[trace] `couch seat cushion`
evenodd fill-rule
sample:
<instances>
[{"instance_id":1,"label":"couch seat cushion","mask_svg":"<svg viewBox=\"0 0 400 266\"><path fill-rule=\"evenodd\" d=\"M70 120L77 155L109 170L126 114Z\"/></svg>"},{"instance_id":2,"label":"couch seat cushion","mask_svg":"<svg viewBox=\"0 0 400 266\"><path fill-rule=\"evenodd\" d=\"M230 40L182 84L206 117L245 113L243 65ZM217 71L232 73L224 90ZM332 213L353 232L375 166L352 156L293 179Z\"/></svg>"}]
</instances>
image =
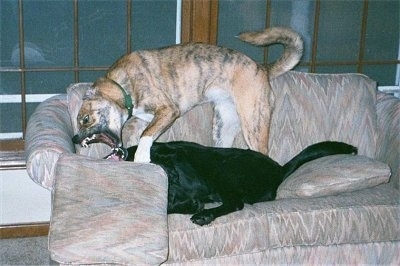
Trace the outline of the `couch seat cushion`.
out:
<instances>
[{"instance_id":1,"label":"couch seat cushion","mask_svg":"<svg viewBox=\"0 0 400 266\"><path fill-rule=\"evenodd\" d=\"M400 240L400 205L399 201L400 193L388 184L384 184L376 187L338 195L316 198L294 199L283 199L251 205L246 205L244 209L216 219L211 225L202 227L190 222L190 215L169 215L168 223L169 227L169 253L168 262L185 261L195 262L199 260L220 256L224 257L235 256L246 253L254 253L274 248L287 247L315 246L364 243L396 240Z\"/></svg>"},{"instance_id":2,"label":"couch seat cushion","mask_svg":"<svg viewBox=\"0 0 400 266\"><path fill-rule=\"evenodd\" d=\"M145 264L158 265L167 259L168 247L167 204L167 178L164 172L160 167L150 164L139 164L124 162L120 162L113 164L106 160L98 160L76 155L62 155L57 163L55 187L53 194L53 207L49 237L49 248L52 259L63 264Z\"/></svg>"}]
</instances>

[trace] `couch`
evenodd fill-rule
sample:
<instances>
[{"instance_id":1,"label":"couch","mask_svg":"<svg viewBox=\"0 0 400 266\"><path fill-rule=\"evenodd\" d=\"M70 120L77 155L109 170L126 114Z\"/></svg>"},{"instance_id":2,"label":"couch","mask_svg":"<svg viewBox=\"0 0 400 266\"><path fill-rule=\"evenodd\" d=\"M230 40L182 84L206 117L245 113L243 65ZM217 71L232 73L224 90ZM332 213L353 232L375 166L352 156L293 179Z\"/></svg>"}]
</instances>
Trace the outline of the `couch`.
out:
<instances>
[{"instance_id":1,"label":"couch","mask_svg":"<svg viewBox=\"0 0 400 266\"><path fill-rule=\"evenodd\" d=\"M325 140L343 141L358 147L358 155L330 156L308 163L297 170L279 187L277 200L248 205L241 210L216 219L210 225L201 227L190 222L189 215L166 213L167 180L164 171L158 165L127 162L116 162L100 159L111 150L103 144L92 144L88 149L73 145L71 138L77 130L76 117L85 90L90 87L89 83L72 84L65 94L55 96L40 104L29 119L26 135L26 161L28 174L36 183L52 191L53 203L49 237L49 247L52 258L62 264L227 264L231 265L242 264L400 264L400 195L399 191L400 169L400 100L391 95L377 92L376 82L361 74L314 74L291 71L271 81L275 102L270 129L269 156L283 164L308 145ZM206 104L197 107L180 118L156 141L186 140L212 146L211 126L213 106ZM125 146L136 145L138 138L137 129L145 126L146 122L133 118L126 123L122 134ZM234 142L234 147L247 148L240 132Z\"/></svg>"}]
</instances>

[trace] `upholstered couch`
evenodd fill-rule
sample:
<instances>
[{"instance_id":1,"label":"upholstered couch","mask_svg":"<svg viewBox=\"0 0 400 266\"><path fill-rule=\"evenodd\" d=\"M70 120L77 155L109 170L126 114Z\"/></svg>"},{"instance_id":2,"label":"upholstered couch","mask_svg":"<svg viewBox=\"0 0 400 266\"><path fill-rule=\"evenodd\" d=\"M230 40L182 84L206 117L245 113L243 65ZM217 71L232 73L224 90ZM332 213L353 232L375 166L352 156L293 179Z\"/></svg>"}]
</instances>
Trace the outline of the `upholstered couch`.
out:
<instances>
[{"instance_id":1,"label":"upholstered couch","mask_svg":"<svg viewBox=\"0 0 400 266\"><path fill-rule=\"evenodd\" d=\"M35 182L53 192L53 208L49 239L49 248L53 259L63 264L96 264L100 263L145 264L249 264L400 264L400 195L399 190L400 168L400 99L376 91L376 83L367 77L359 74L310 74L298 72L289 72L271 81L275 99L269 143L269 156L283 164L308 145L325 140L343 141L358 146L359 156L331 156L306 164L295 172L280 187L276 201L245 205L244 209L219 218L207 226L201 227L190 222L189 215L166 215L167 180L164 171L156 165L107 161L100 158L111 150L103 144L93 144L88 149L73 145L71 139L76 131L76 115L84 92L91 84L84 83L71 85L65 94L48 99L39 106L30 118L26 134L26 151L27 171ZM212 108L207 104L191 111L177 121L158 141L188 140L212 146L211 130ZM137 134L129 134L124 130L123 135L124 143L129 147L137 142ZM135 127L145 126L145 122L132 119L125 126L135 133ZM240 133L233 146L247 148Z\"/></svg>"}]
</instances>

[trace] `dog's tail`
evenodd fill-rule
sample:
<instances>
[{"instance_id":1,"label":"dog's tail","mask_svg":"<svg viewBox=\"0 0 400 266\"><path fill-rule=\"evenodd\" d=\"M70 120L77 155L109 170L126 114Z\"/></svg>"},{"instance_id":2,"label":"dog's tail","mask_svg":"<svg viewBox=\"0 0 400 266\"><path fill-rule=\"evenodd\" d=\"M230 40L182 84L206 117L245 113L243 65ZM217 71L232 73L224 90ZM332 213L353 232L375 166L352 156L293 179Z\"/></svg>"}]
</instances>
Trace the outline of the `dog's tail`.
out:
<instances>
[{"instance_id":1,"label":"dog's tail","mask_svg":"<svg viewBox=\"0 0 400 266\"><path fill-rule=\"evenodd\" d=\"M277 27L269 28L262 31L254 32L246 32L242 33L237 37L244 41L258 46L266 46L272 44L279 43L284 45L284 50L283 55L279 59L272 63L267 65L268 72L271 79L276 77L290 70L297 65L300 60L302 56L303 50L303 42L299 34L289 28Z\"/></svg>"},{"instance_id":2,"label":"dog's tail","mask_svg":"<svg viewBox=\"0 0 400 266\"><path fill-rule=\"evenodd\" d=\"M339 154L357 154L357 148L351 145L341 142L326 141L311 145L306 148L283 166L284 173L283 180L287 177L302 165L308 162L325 156Z\"/></svg>"}]
</instances>

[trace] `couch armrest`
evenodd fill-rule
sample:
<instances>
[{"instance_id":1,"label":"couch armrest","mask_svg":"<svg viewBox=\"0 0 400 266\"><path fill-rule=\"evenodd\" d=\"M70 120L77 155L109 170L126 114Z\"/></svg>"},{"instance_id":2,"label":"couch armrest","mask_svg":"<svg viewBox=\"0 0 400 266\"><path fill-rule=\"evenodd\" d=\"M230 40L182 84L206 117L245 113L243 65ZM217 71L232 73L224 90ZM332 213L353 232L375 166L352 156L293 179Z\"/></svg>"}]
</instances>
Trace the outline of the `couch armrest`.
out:
<instances>
[{"instance_id":1,"label":"couch armrest","mask_svg":"<svg viewBox=\"0 0 400 266\"><path fill-rule=\"evenodd\" d=\"M400 171L400 154L399 150L400 144L400 99L388 94L382 93L378 93L377 100L377 107L378 133L376 157L378 159L389 164L392 172L390 183L399 189Z\"/></svg>"},{"instance_id":2,"label":"couch armrest","mask_svg":"<svg viewBox=\"0 0 400 266\"><path fill-rule=\"evenodd\" d=\"M75 148L72 142L73 131L67 105L67 95L63 94L52 97L41 103L36 109L30 118L27 127L25 143L25 155L27 171L32 180L47 189L52 190L54 181L54 174L56 163L61 153L75 153Z\"/></svg>"}]
</instances>

